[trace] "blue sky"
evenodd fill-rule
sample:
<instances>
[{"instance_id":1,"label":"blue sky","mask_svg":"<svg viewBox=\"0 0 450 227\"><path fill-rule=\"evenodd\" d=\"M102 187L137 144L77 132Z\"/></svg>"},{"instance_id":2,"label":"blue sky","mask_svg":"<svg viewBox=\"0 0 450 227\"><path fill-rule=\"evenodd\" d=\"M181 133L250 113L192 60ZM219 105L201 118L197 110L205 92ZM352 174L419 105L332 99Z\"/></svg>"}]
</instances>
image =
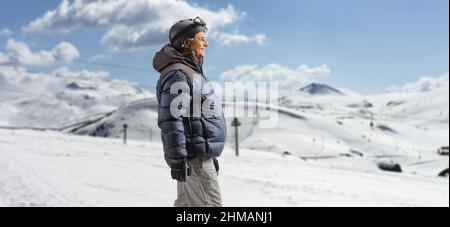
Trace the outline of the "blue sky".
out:
<instances>
[{"instance_id":1,"label":"blue sky","mask_svg":"<svg viewBox=\"0 0 450 227\"><path fill-rule=\"evenodd\" d=\"M258 65L260 68L273 63L291 69L295 69L302 65L317 67L326 63L330 71L329 75L314 79L334 86L347 88L365 94L380 93L392 85L399 85L414 81L426 75L437 76L448 73L449 51L449 1L445 0L287 0L280 1L241 0L222 1L188 0L188 4L194 8L198 7L215 12L228 7L230 3L238 13L239 17L212 30L232 34L240 34L250 37L261 34L266 36L263 46L253 41L232 45L222 45L218 40L211 40L205 63L206 75L218 81L221 74L240 65ZM22 29L51 10L55 10L61 2L60 0L33 1L17 0L2 0L0 10L0 30L8 29L12 33L0 35L0 52L5 52L6 42L10 39L27 43L34 53L43 50L50 50L60 42L69 42L77 48L80 54L79 60L86 60L102 63L135 67L149 71L128 70L96 65L82 64L74 61L67 66L71 69L105 70L111 73L111 78L123 79L154 87L158 76L151 66L153 55L163 44L154 43L135 50L116 50L100 41L114 24L102 26L76 25L68 33L52 32L27 33ZM62 62L50 65L27 67L32 70L48 72L63 65ZM92 60L95 55L106 55L104 59Z\"/></svg>"}]
</instances>

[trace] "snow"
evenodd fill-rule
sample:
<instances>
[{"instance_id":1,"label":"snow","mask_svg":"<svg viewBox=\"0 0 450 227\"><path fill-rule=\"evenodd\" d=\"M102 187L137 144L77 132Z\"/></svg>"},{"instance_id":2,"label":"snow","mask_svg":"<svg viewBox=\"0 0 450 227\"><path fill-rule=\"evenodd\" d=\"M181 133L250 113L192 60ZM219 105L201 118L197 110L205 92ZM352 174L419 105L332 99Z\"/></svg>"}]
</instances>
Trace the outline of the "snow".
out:
<instances>
[{"instance_id":1,"label":"snow","mask_svg":"<svg viewBox=\"0 0 450 227\"><path fill-rule=\"evenodd\" d=\"M29 72L23 69L8 67L0 67L0 109L3 111L0 114L0 126L9 127L50 128L59 128L71 124L77 123L82 119L94 115L110 112L124 105L137 100L153 97L153 94L136 86L130 82L114 80L110 81L104 80L109 74L105 72L98 72L82 71L72 72L65 68L57 69L53 73L48 74Z\"/></svg>"},{"instance_id":2,"label":"snow","mask_svg":"<svg viewBox=\"0 0 450 227\"><path fill-rule=\"evenodd\" d=\"M164 161L161 143L152 142L130 141L125 147L120 140L77 136L51 131L40 132L27 130L0 130L0 205L9 206L172 206L176 195L176 183L170 177L170 171ZM221 171L219 176L225 206L449 206L449 178L427 177L417 175L351 170L316 161L305 161L292 155L285 156L265 151L242 149L239 157L235 157L232 149L227 148L221 160Z\"/></svg>"},{"instance_id":3,"label":"snow","mask_svg":"<svg viewBox=\"0 0 450 227\"><path fill-rule=\"evenodd\" d=\"M437 148L449 145L449 86L416 93L389 93L377 95L361 95L342 88L337 89L324 84L311 84L288 96L280 98L280 106L271 106L270 110L263 108L253 117L240 117L239 138L242 156L237 159L233 157L234 129L228 128L228 147L223 158L222 175L225 201L227 206L283 206L354 205L407 206L448 205L448 178L437 178L438 174L449 167L449 157L437 155ZM105 79L109 73L84 71L72 72L63 67L50 74L29 72L25 69L0 66L0 206L171 206L175 188L163 163L160 130L157 125L157 101L153 94L129 82ZM278 121L274 128L267 129L258 127L264 116L278 113ZM377 167L381 163L399 164L404 172L398 174L385 173ZM245 103L225 103L225 111L235 108L237 112L246 112ZM128 125L129 146L124 147L121 143L124 123ZM38 130L36 131L10 131L17 128ZM260 103L249 103L249 106L266 106ZM102 137L107 139L73 136L75 135ZM229 115L228 124L235 117ZM61 132L47 132L51 128ZM257 112L250 108L248 112Z\"/></svg>"},{"instance_id":4,"label":"snow","mask_svg":"<svg viewBox=\"0 0 450 227\"><path fill-rule=\"evenodd\" d=\"M309 95L342 95L344 94L340 91L336 89L324 84L313 83L300 89L299 91Z\"/></svg>"},{"instance_id":5,"label":"snow","mask_svg":"<svg viewBox=\"0 0 450 227\"><path fill-rule=\"evenodd\" d=\"M449 87L428 92L416 93L392 93L370 96L364 96L349 92L342 96L305 95L301 92L283 98L280 102L281 106L297 111L307 119L301 124L282 118L278 127L272 132L268 131L258 136L254 136L243 142L249 146L254 146L263 141L273 148L282 145L288 152L297 151L296 147L301 147L301 155L305 155L305 151L317 151L307 155L320 156L334 156L340 158L330 158L321 161L363 170L368 170L380 162L391 162L400 163L405 172L431 176L435 176L449 166L448 157L437 156L437 149L442 146L447 146L449 139L448 114L449 110ZM357 151L364 154L362 160L341 158L339 154L347 157L350 150ZM373 130L370 126L373 118ZM285 138L286 134L293 138ZM293 135L298 135L296 141ZM283 141L283 143L276 143L276 141ZM289 133L282 133L288 130Z\"/></svg>"},{"instance_id":6,"label":"snow","mask_svg":"<svg viewBox=\"0 0 450 227\"><path fill-rule=\"evenodd\" d=\"M328 104L321 100L317 100L313 98L309 99L323 106L333 105L333 107L309 109L307 111L297 110L293 107L274 107L270 110L263 109L259 112L263 117L269 112L278 112L278 122L274 128L265 129L258 127L259 118L240 118L242 125L239 129L240 135L240 144L242 148L253 150L260 150L280 154L287 152L305 160L318 160L341 168L356 169L363 171L379 171L378 162L392 162L399 163L404 171L408 173L435 177L443 170L449 167L448 158L437 154L437 149L444 144L448 144L449 132L445 122L426 130L419 128L410 122L400 122L390 119L377 119L374 129L370 129L370 119L348 107L347 103L356 101L354 97L336 98L334 104ZM133 102L123 106L108 116L104 116L94 122L90 120L85 124L70 127L65 131L80 135L94 135L98 137L121 138L123 134L123 125L128 124L128 138L135 140L160 142L160 131L157 125L157 99L151 98ZM231 147L234 143L234 130L228 129L228 142ZM226 103L225 109L232 107L232 103ZM244 108L244 104L238 103L237 108ZM427 163L423 167L421 163ZM346 101L337 102L342 99ZM328 98L333 100L333 96ZM333 109L337 111L329 111Z\"/></svg>"},{"instance_id":7,"label":"snow","mask_svg":"<svg viewBox=\"0 0 450 227\"><path fill-rule=\"evenodd\" d=\"M93 122L89 122L93 119L88 118L86 124L78 125L66 128L65 131L80 135L88 135L100 137L121 138L123 133L123 125L127 124L130 129L128 132L128 138L136 140L145 140L160 141L160 130L157 124L157 108L158 104L156 98L149 98L135 101L121 107L107 116L105 115L100 115L98 120Z\"/></svg>"}]
</instances>

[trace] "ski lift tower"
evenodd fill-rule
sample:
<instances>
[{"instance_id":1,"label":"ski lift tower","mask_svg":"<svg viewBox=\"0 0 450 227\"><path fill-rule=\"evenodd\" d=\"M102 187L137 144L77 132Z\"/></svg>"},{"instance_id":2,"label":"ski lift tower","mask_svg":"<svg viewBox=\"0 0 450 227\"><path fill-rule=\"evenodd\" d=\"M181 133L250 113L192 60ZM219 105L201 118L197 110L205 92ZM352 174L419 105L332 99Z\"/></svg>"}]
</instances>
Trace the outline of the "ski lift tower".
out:
<instances>
[{"instance_id":1,"label":"ski lift tower","mask_svg":"<svg viewBox=\"0 0 450 227\"><path fill-rule=\"evenodd\" d=\"M231 126L235 128L235 143L236 155L238 158L239 154L239 137L238 130L239 132L238 128L239 126L240 128L241 124L238 119L239 118L234 118L234 120L232 122Z\"/></svg>"}]
</instances>

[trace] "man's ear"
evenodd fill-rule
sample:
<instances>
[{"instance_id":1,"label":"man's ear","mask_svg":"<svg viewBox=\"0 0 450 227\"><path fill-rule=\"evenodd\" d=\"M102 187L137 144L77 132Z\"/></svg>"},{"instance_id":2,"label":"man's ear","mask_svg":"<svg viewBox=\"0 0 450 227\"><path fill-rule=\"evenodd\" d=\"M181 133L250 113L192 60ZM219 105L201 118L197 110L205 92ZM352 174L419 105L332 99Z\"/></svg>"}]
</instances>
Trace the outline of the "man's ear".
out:
<instances>
[{"instance_id":1,"label":"man's ear","mask_svg":"<svg viewBox=\"0 0 450 227\"><path fill-rule=\"evenodd\" d=\"M189 39L187 39L183 42L182 47L183 49L187 49L191 46L190 45Z\"/></svg>"},{"instance_id":2,"label":"man's ear","mask_svg":"<svg viewBox=\"0 0 450 227\"><path fill-rule=\"evenodd\" d=\"M191 39L189 38L185 40L182 45L182 48L187 49L189 49L191 45L191 44L194 39Z\"/></svg>"}]
</instances>

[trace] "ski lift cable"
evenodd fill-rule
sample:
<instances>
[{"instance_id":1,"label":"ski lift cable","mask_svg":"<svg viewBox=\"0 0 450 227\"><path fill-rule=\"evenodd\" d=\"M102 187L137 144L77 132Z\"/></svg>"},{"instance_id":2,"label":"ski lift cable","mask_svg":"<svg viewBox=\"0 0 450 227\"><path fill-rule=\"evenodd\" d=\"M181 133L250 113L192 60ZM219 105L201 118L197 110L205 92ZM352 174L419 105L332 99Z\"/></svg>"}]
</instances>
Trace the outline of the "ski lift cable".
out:
<instances>
[{"instance_id":1,"label":"ski lift cable","mask_svg":"<svg viewBox=\"0 0 450 227\"><path fill-rule=\"evenodd\" d=\"M148 72L152 70L149 68L143 68L131 66L123 65L108 63L97 62L81 59L74 59L76 60L72 60L72 62L83 64L95 65L109 67L118 68L128 70L139 71L144 72ZM0 49L0 53L4 53L9 51L5 49Z\"/></svg>"},{"instance_id":2,"label":"ski lift cable","mask_svg":"<svg viewBox=\"0 0 450 227\"><path fill-rule=\"evenodd\" d=\"M81 64L85 64L102 66L116 68L127 70L137 71L144 72L149 72L152 70L149 68L142 68L130 66L122 65L107 63L103 63L90 61L84 60L73 60L73 62Z\"/></svg>"}]
</instances>

